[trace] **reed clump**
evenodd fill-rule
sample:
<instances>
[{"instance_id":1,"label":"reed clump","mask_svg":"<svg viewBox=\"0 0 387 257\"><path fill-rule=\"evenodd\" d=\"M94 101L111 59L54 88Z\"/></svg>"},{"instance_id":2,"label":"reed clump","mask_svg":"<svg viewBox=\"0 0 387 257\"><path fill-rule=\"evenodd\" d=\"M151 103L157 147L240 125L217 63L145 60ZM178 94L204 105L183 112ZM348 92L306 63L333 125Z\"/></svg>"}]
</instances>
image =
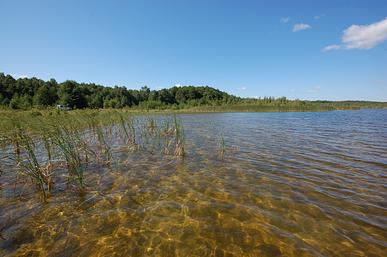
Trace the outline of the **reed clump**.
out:
<instances>
[{"instance_id":1,"label":"reed clump","mask_svg":"<svg viewBox=\"0 0 387 257\"><path fill-rule=\"evenodd\" d=\"M174 122L175 140L175 156L179 156L181 157L185 155L184 144L184 134L183 127L181 121L177 119L176 114L174 117Z\"/></svg>"},{"instance_id":2,"label":"reed clump","mask_svg":"<svg viewBox=\"0 0 387 257\"><path fill-rule=\"evenodd\" d=\"M182 121L176 116L159 116L155 117L149 116L135 117L126 111L108 110L75 110L70 112L56 111L46 111L4 112L0 124L0 158L10 164L6 167L12 166L18 180L19 175L30 178L46 200L50 194L56 182L61 181L62 177L67 177L67 184L74 183L81 192L87 190L86 176L89 165L103 169L104 164L115 165L117 153L124 151L130 152L135 151L182 157L186 155L184 132ZM0 173L4 170L3 164Z\"/></svg>"},{"instance_id":3,"label":"reed clump","mask_svg":"<svg viewBox=\"0 0 387 257\"><path fill-rule=\"evenodd\" d=\"M62 127L59 126L55 128L55 132L52 134L52 138L53 142L58 149L60 155L64 157L65 162L69 177L70 179L75 177L78 182L81 189L85 188L84 187L84 168L82 159L81 155L82 145L80 138L74 131L70 131L67 127ZM87 157L87 151L86 154ZM87 161L84 162L87 163Z\"/></svg>"},{"instance_id":4,"label":"reed clump","mask_svg":"<svg viewBox=\"0 0 387 257\"><path fill-rule=\"evenodd\" d=\"M139 148L136 139L136 131L135 127L134 120L131 116L127 115L123 115L122 113L117 111L116 114L118 116L120 132L122 138L126 139L126 145L127 143L129 149L132 150L138 150Z\"/></svg>"},{"instance_id":5,"label":"reed clump","mask_svg":"<svg viewBox=\"0 0 387 257\"><path fill-rule=\"evenodd\" d=\"M36 145L34 141L22 128L18 128L16 132L16 136L19 148L16 160L17 166L20 167L19 172L31 178L36 185L42 193L45 201L53 183L51 175L52 175L52 171L49 164L42 166L41 162L39 161L36 153L37 149ZM23 158L19 158L23 150Z\"/></svg>"},{"instance_id":6,"label":"reed clump","mask_svg":"<svg viewBox=\"0 0 387 257\"><path fill-rule=\"evenodd\" d=\"M218 138L218 143L217 141L218 149L219 157L222 159L224 159L225 151L226 151L226 147L225 140L223 134L220 134Z\"/></svg>"}]
</instances>

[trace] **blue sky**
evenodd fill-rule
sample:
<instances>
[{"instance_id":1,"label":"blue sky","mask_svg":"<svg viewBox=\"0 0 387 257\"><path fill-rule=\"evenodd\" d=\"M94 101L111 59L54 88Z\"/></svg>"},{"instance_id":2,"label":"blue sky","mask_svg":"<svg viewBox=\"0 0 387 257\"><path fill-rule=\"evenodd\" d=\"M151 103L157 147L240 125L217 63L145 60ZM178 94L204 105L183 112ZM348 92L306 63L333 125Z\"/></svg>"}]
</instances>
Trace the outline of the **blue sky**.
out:
<instances>
[{"instance_id":1,"label":"blue sky","mask_svg":"<svg viewBox=\"0 0 387 257\"><path fill-rule=\"evenodd\" d=\"M239 96L257 97L262 96L285 96L289 98L341 100L351 99L387 101L387 19L387 1L382 0L288 1L209 0L173 1L165 0L113 1L38 1L0 0L0 71L18 77L25 76L45 79L56 78L59 82L70 79L82 82L93 82L110 86L118 85L136 89L147 84L152 90L177 85L209 85Z\"/></svg>"}]
</instances>

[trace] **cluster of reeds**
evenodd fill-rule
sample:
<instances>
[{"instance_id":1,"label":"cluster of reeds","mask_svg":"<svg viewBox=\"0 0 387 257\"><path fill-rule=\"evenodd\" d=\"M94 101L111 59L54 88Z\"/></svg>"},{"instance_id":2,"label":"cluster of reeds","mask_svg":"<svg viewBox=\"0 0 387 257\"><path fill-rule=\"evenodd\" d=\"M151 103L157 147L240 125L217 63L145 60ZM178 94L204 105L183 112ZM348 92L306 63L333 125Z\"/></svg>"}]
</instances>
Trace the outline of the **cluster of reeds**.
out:
<instances>
[{"instance_id":1,"label":"cluster of reeds","mask_svg":"<svg viewBox=\"0 0 387 257\"><path fill-rule=\"evenodd\" d=\"M39 159L38 146L38 142L20 123L12 121L13 126L12 130L9 130L7 135L2 134L3 145L0 152L0 157L2 164L9 166L10 163L13 163L17 172L15 187L18 180L19 176L23 175L29 178L43 194L45 200L46 199L47 193L51 188L52 184L51 173L50 167L43 160Z\"/></svg>"},{"instance_id":2,"label":"cluster of reeds","mask_svg":"<svg viewBox=\"0 0 387 257\"><path fill-rule=\"evenodd\" d=\"M181 121L177 119L176 115L174 115L174 122L175 140L175 155L178 156L184 156L185 153L184 148L184 134L183 127Z\"/></svg>"},{"instance_id":3,"label":"cluster of reeds","mask_svg":"<svg viewBox=\"0 0 387 257\"><path fill-rule=\"evenodd\" d=\"M96 113L91 113L91 114L85 117L88 127L88 131L86 132L89 132L91 138L89 138L89 139L93 138L98 142L97 147L96 155L99 161L103 160L103 155L106 154L107 156L107 162L111 162L111 155L110 148L107 143L105 139L105 135L103 129L103 125L102 125L100 120L96 117ZM94 142L89 142L90 145Z\"/></svg>"},{"instance_id":4,"label":"cluster of reeds","mask_svg":"<svg viewBox=\"0 0 387 257\"><path fill-rule=\"evenodd\" d=\"M136 136L136 131L134 123L134 119L130 116L126 115L125 117L122 113L118 112L117 113L117 114L119 118L119 123L121 131L121 133L126 139L126 143L129 147L129 149L133 150L137 149Z\"/></svg>"},{"instance_id":5,"label":"cluster of reeds","mask_svg":"<svg viewBox=\"0 0 387 257\"><path fill-rule=\"evenodd\" d=\"M219 157L222 159L224 159L224 155L226 150L226 146L223 134L220 134L218 138L218 149Z\"/></svg>"},{"instance_id":6,"label":"cluster of reeds","mask_svg":"<svg viewBox=\"0 0 387 257\"><path fill-rule=\"evenodd\" d=\"M162 119L157 120L153 118L149 117L146 120L144 127L142 131L142 138L146 138L145 142L148 143L149 141L156 145L163 154L169 155L173 154L177 157L185 156L184 145L184 134L182 122L175 115L172 117L165 117Z\"/></svg>"},{"instance_id":7,"label":"cluster of reeds","mask_svg":"<svg viewBox=\"0 0 387 257\"><path fill-rule=\"evenodd\" d=\"M29 176L43 194L44 199L48 198L47 197L47 192L51 189L52 185L52 172L49 165L42 165L40 161L38 160L36 152L36 144L32 138L26 132L19 128L17 128L16 135L16 139L18 150L16 160L17 165L20 169L18 170L23 174ZM20 156L21 150L25 150L22 152L26 155L21 158Z\"/></svg>"},{"instance_id":8,"label":"cluster of reeds","mask_svg":"<svg viewBox=\"0 0 387 257\"><path fill-rule=\"evenodd\" d=\"M81 189L85 188L84 187L84 174L85 166L87 166L88 160L88 155L92 152L87 146L80 136L77 131L72 131L65 126L59 126L54 128L51 138L52 142L58 150L60 156L64 158L66 167L68 172L68 177L70 181L73 177L78 182Z\"/></svg>"},{"instance_id":9,"label":"cluster of reeds","mask_svg":"<svg viewBox=\"0 0 387 257\"><path fill-rule=\"evenodd\" d=\"M180 157L185 155L183 124L176 116L159 119L148 117L141 122L124 112L113 111L109 112L87 111L76 113L52 113L44 117L36 116L32 119L21 119L16 122L11 122L14 117L9 117L8 122L3 122L4 127L0 128L0 157L13 161L17 174L27 176L37 187L46 200L55 183L55 175L63 172L67 172L68 183L74 184L82 191L86 189L85 172L90 162L109 164L113 162L115 151L119 151L119 147L125 146L130 150L158 151L163 154L174 155Z\"/></svg>"}]
</instances>

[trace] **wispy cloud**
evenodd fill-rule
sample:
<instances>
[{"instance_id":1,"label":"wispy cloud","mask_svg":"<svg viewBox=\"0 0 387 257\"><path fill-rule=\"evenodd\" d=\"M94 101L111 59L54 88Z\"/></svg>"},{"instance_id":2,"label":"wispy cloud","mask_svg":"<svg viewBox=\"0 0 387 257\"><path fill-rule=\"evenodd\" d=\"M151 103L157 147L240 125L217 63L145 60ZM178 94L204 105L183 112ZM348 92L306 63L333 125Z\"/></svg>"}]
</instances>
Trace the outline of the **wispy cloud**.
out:
<instances>
[{"instance_id":1,"label":"wispy cloud","mask_svg":"<svg viewBox=\"0 0 387 257\"><path fill-rule=\"evenodd\" d=\"M316 20L318 20L324 17L325 15L326 14L323 14L319 15L315 15L313 18Z\"/></svg>"},{"instance_id":2,"label":"wispy cloud","mask_svg":"<svg viewBox=\"0 0 387 257\"><path fill-rule=\"evenodd\" d=\"M295 32L301 31L304 30L311 29L311 26L308 24L300 23L296 23L298 24L295 24L292 31Z\"/></svg>"},{"instance_id":3,"label":"wispy cloud","mask_svg":"<svg viewBox=\"0 0 387 257\"><path fill-rule=\"evenodd\" d=\"M282 17L280 20L281 23L287 23L292 19L289 17Z\"/></svg>"},{"instance_id":4,"label":"wispy cloud","mask_svg":"<svg viewBox=\"0 0 387 257\"><path fill-rule=\"evenodd\" d=\"M322 51L324 52L333 50L337 50L341 49L341 46L339 45L332 44L334 45L329 45L323 48Z\"/></svg>"},{"instance_id":5,"label":"wispy cloud","mask_svg":"<svg viewBox=\"0 0 387 257\"><path fill-rule=\"evenodd\" d=\"M247 90L247 87L243 86L238 89L244 91Z\"/></svg>"},{"instance_id":6,"label":"wispy cloud","mask_svg":"<svg viewBox=\"0 0 387 257\"><path fill-rule=\"evenodd\" d=\"M386 18L378 22L373 23L368 25L352 25L343 31L342 40L342 45L331 45L324 48L323 51L335 50L340 49L370 49L382 43L387 40L387 16Z\"/></svg>"}]
</instances>

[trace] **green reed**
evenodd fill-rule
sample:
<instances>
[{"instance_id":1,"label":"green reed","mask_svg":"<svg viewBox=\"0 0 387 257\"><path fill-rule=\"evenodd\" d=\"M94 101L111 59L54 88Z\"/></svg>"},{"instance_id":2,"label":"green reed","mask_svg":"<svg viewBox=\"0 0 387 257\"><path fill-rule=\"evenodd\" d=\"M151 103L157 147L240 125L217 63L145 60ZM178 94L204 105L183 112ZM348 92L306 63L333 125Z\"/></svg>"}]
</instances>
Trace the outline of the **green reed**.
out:
<instances>
[{"instance_id":1,"label":"green reed","mask_svg":"<svg viewBox=\"0 0 387 257\"><path fill-rule=\"evenodd\" d=\"M147 117L142 123L126 111L96 110L75 110L70 112L52 111L5 112L0 122L0 147L2 162L2 171L12 163L16 163L17 172L16 181L18 181L19 174L29 176L38 187L45 200L53 185L54 177L66 172L68 181L75 181L81 190L86 189L86 172L89 162L100 164L101 156L106 157L106 163L110 164L113 160L113 147L109 144L115 139L122 139L121 144L116 147L127 146L132 150L163 154L179 156L185 156L183 124L176 116L168 116L160 120L154 117ZM19 183L15 182L15 189Z\"/></svg>"},{"instance_id":2,"label":"green reed","mask_svg":"<svg viewBox=\"0 0 387 257\"><path fill-rule=\"evenodd\" d=\"M98 113L93 113L90 115L88 115L86 119L87 119L88 125L91 131L96 137L99 145L99 149L100 155L105 155L106 157L106 164L110 164L112 160L112 153L110 147L107 142L104 129L104 125L101 119L100 119L95 115ZM110 121L111 123L111 117L108 118L103 121L106 122Z\"/></svg>"},{"instance_id":3,"label":"green reed","mask_svg":"<svg viewBox=\"0 0 387 257\"><path fill-rule=\"evenodd\" d=\"M138 149L136 142L136 131L134 123L134 120L129 116L125 116L121 113L120 112L116 112L119 118L119 123L122 133L126 139L130 149L133 150Z\"/></svg>"},{"instance_id":4,"label":"green reed","mask_svg":"<svg viewBox=\"0 0 387 257\"><path fill-rule=\"evenodd\" d=\"M148 117L147 120L147 129L150 134L155 134L157 132L157 128L158 128L156 120L154 118Z\"/></svg>"},{"instance_id":5,"label":"green reed","mask_svg":"<svg viewBox=\"0 0 387 257\"><path fill-rule=\"evenodd\" d=\"M101 150L102 148L102 153L106 155L107 161L106 161L108 164L111 163L112 159L112 153L110 147L107 142L106 139L104 129L102 125L103 124L98 124L98 125L96 128L96 132L98 140L100 147Z\"/></svg>"},{"instance_id":6,"label":"green reed","mask_svg":"<svg viewBox=\"0 0 387 257\"><path fill-rule=\"evenodd\" d=\"M130 131L127 127L127 122L124 117L121 113L117 112L117 114L119 117L119 123L121 128L124 133L125 136L128 141L131 136L129 131Z\"/></svg>"},{"instance_id":7,"label":"green reed","mask_svg":"<svg viewBox=\"0 0 387 257\"><path fill-rule=\"evenodd\" d=\"M55 127L54 133L51 134L52 140L55 145L59 149L62 156L64 157L67 169L70 177L75 177L78 182L81 189L83 189L85 185L84 182L84 167L82 159L81 151L84 150L87 157L87 149L84 148L84 144L79 136L76 131L71 131L65 126L59 126L61 125Z\"/></svg>"},{"instance_id":8,"label":"green reed","mask_svg":"<svg viewBox=\"0 0 387 257\"><path fill-rule=\"evenodd\" d=\"M172 120L168 118L166 119L165 119L161 125L160 133L160 137L164 139L163 144L163 148L162 150L163 154L169 155L171 152L171 150L170 149L173 143L173 138L175 134L174 121L170 121Z\"/></svg>"},{"instance_id":9,"label":"green reed","mask_svg":"<svg viewBox=\"0 0 387 257\"><path fill-rule=\"evenodd\" d=\"M175 140L175 156L183 156L185 155L184 144L184 138L183 127L181 121L177 119L176 115L174 115L174 122Z\"/></svg>"},{"instance_id":10,"label":"green reed","mask_svg":"<svg viewBox=\"0 0 387 257\"><path fill-rule=\"evenodd\" d=\"M224 156L226 149L225 139L224 138L223 133L219 135L218 140L218 144L217 142L218 148L218 150L220 158L223 159L224 157Z\"/></svg>"},{"instance_id":11,"label":"green reed","mask_svg":"<svg viewBox=\"0 0 387 257\"><path fill-rule=\"evenodd\" d=\"M52 183L51 177L52 173L48 167L42 167L36 155L35 150L36 152L36 147L35 143L31 137L27 133L21 129L18 129L17 133L18 141L20 144L21 149L23 149L26 155L23 161L18 157L17 161L17 165L21 168L20 171L23 174L29 176L35 183L43 194L44 200L46 200L47 196L47 191L49 191L51 187Z\"/></svg>"}]
</instances>

